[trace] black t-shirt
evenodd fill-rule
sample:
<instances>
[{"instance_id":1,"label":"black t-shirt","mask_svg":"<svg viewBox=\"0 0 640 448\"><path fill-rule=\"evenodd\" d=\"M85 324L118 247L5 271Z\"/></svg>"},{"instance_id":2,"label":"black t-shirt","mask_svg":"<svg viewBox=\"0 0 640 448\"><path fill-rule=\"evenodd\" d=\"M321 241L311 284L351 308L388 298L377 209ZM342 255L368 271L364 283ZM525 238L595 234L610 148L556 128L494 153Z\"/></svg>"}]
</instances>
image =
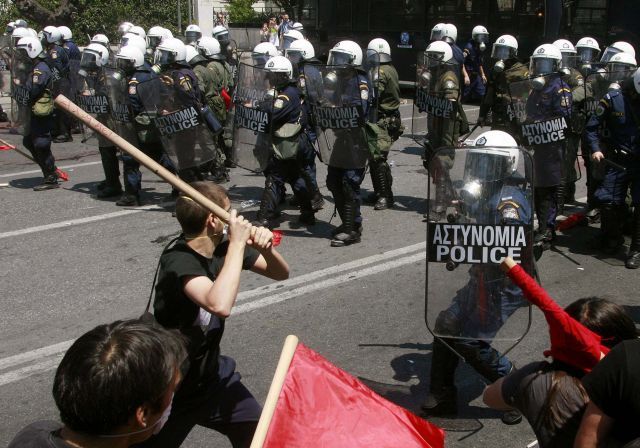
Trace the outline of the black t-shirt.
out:
<instances>
[{"instance_id":1,"label":"black t-shirt","mask_svg":"<svg viewBox=\"0 0 640 448\"><path fill-rule=\"evenodd\" d=\"M563 393L556 393L554 402L559 418L559 425L545 418L546 411L551 403L548 398L552 387L555 368L552 364L543 361L528 364L504 378L502 385L502 395L506 403L520 411L528 421L536 435L541 448L556 447L568 447L572 446L586 406L586 402L575 383L574 379L568 375L556 374L556 380Z\"/></svg>"},{"instance_id":2,"label":"black t-shirt","mask_svg":"<svg viewBox=\"0 0 640 448\"><path fill-rule=\"evenodd\" d=\"M7 448L72 448L72 445L66 443L59 435L60 430L63 426L62 424L54 421L38 421L27 426L19 432L9 444Z\"/></svg>"},{"instance_id":3,"label":"black t-shirt","mask_svg":"<svg viewBox=\"0 0 640 448\"><path fill-rule=\"evenodd\" d=\"M183 277L206 276L214 282L223 266L229 243L225 241L217 246L211 259L207 259L190 248L183 237L180 237L173 246L163 252L160 259L160 269L155 289L154 308L154 317L163 326L180 330L188 339L188 347L190 366L174 399L179 400L183 397L202 396L203 392L222 378L232 374L235 366L230 360L220 364L220 342L224 331L225 321L217 316L209 314L184 294ZM250 269L257 261L260 253L248 245L244 251L243 269Z\"/></svg>"},{"instance_id":4,"label":"black t-shirt","mask_svg":"<svg viewBox=\"0 0 640 448\"><path fill-rule=\"evenodd\" d=\"M610 353L594 367L591 373L584 377L583 383L591 400L608 416L615 420L611 435L622 444L640 438L640 338L622 342L612 349Z\"/></svg>"}]
</instances>

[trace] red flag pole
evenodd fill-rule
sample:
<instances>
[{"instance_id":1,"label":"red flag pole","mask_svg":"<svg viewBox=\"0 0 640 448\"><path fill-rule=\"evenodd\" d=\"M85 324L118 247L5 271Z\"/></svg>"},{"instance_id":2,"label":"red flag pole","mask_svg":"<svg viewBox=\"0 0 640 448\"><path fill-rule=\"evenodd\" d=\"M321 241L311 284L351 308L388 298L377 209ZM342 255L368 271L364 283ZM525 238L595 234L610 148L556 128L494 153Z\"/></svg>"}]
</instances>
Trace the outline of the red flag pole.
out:
<instances>
[{"instance_id":1,"label":"red flag pole","mask_svg":"<svg viewBox=\"0 0 640 448\"><path fill-rule=\"evenodd\" d=\"M2 144L2 147L0 147L0 150L13 150L24 157L33 162L36 163L33 157L24 152L19 149L14 145L12 145L4 140L0 138L0 144ZM60 179L60 180L64 181L68 181L69 177L67 173L59 168L56 168L56 173Z\"/></svg>"},{"instance_id":2,"label":"red flag pole","mask_svg":"<svg viewBox=\"0 0 640 448\"><path fill-rule=\"evenodd\" d=\"M288 335L285 341L275 373L255 432L250 448L262 448L267 435L272 418L274 414L279 396L299 341L297 336L293 335Z\"/></svg>"}]
</instances>

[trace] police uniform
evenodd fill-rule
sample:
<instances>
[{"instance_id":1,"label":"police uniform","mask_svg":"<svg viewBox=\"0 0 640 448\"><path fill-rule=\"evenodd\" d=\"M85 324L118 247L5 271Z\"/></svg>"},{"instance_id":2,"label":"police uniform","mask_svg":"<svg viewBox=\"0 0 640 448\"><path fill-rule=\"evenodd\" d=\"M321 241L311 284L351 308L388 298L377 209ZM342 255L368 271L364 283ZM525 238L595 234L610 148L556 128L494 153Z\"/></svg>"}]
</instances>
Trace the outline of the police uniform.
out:
<instances>
[{"instance_id":1,"label":"police uniform","mask_svg":"<svg viewBox=\"0 0 640 448\"><path fill-rule=\"evenodd\" d=\"M458 78L458 84L462 86L464 82L463 75L463 70L465 59L464 53L456 43L449 43L450 47L451 47L453 56L453 60L456 62L457 68L456 74Z\"/></svg>"},{"instance_id":2,"label":"police uniform","mask_svg":"<svg viewBox=\"0 0 640 448\"><path fill-rule=\"evenodd\" d=\"M70 69L69 55L66 49L56 44L51 44L46 51L47 56L46 60L51 70L53 79L52 90L54 97L61 93L62 94L68 96L70 89L69 77ZM55 134L54 143L71 141L70 131L68 127L69 120L66 116L65 112L55 107L54 112L54 124L53 133Z\"/></svg>"},{"instance_id":3,"label":"police uniform","mask_svg":"<svg viewBox=\"0 0 640 448\"><path fill-rule=\"evenodd\" d=\"M483 52L480 51L479 44L472 39L468 41L463 50L465 68L470 79L470 85L465 85L463 97L464 101L474 100L483 98L486 91L485 84L482 78L483 70Z\"/></svg>"},{"instance_id":4,"label":"police uniform","mask_svg":"<svg viewBox=\"0 0 640 448\"><path fill-rule=\"evenodd\" d=\"M78 72L81 58L81 52L72 38L63 42L63 47L67 52L69 59L69 73L68 77L70 85L69 92L72 96L72 100L77 88L80 83ZM64 115L66 120L65 125L68 129L75 128L79 126L76 120L67 114Z\"/></svg>"},{"instance_id":5,"label":"police uniform","mask_svg":"<svg viewBox=\"0 0 640 448\"><path fill-rule=\"evenodd\" d=\"M455 371L459 362L459 357L451 348L464 357L465 362L491 383L511 372L513 365L509 359L494 348L489 343L513 313L526 304L521 289L514 285L500 270L499 266L478 268L473 264L469 271L469 282L457 292L450 306L439 314L436 320L434 331L443 337L434 338L430 376L430 392L422 407L426 414L435 416L457 412L456 400ZM506 184L486 202L472 208L469 212L479 222L498 225L511 224L530 225L532 220L530 203L525 193L519 186Z\"/></svg>"},{"instance_id":6,"label":"police uniform","mask_svg":"<svg viewBox=\"0 0 640 448\"><path fill-rule=\"evenodd\" d=\"M23 138L23 144L31 153L34 159L41 169L44 176L44 180L43 184L34 188L36 190L42 190L52 188L57 188L58 184L56 171L55 160L51 150L51 133L53 125L53 114L42 116L35 115L32 110L28 127ZM52 94L51 90L52 74L51 70L46 62L38 59L31 76L27 79L26 88L29 93L30 103L30 107L40 100L44 100L48 97L49 101L53 102Z\"/></svg>"},{"instance_id":7,"label":"police uniform","mask_svg":"<svg viewBox=\"0 0 640 448\"><path fill-rule=\"evenodd\" d=\"M539 225L539 231L538 241L542 238L545 242L549 242L553 239L557 214L557 189L564 179L566 144L566 140L557 142L546 143L533 146L535 202L535 207ZM572 111L572 98L571 91L567 83L558 75L546 77L546 82L542 90L532 90L525 105L527 120L531 122L545 120L557 117L564 117L569 124Z\"/></svg>"},{"instance_id":8,"label":"police uniform","mask_svg":"<svg viewBox=\"0 0 640 448\"><path fill-rule=\"evenodd\" d=\"M370 146L371 155L369 163L374 193L369 197L369 201L375 203L374 209L380 210L392 207L394 202L392 187L393 180L387 160L389 151L393 142L399 138L404 129L399 112L400 98L400 90L398 74L394 66L389 63L382 63L378 69L378 76L373 82L377 105L377 125L382 135L374 141L375 151Z\"/></svg>"},{"instance_id":9,"label":"police uniform","mask_svg":"<svg viewBox=\"0 0 640 448\"><path fill-rule=\"evenodd\" d=\"M220 145L224 148L225 161L227 165L231 165L232 153L233 131L233 121L234 117L233 110L229 111L226 106L223 96L233 97L234 81L231 66L225 61L212 59L207 65L207 68L213 71L216 82L216 89L220 94L220 99L215 101L213 110L221 123L224 123L224 131L219 138Z\"/></svg>"},{"instance_id":10,"label":"police uniform","mask_svg":"<svg viewBox=\"0 0 640 448\"><path fill-rule=\"evenodd\" d=\"M486 122L490 112L491 116L491 129L504 131L515 137L518 133L515 123L515 112L511 110L511 98L509 92L509 84L515 82L521 81L528 78L528 68L523 64L514 60L505 61L507 66L504 71L498 71L492 70L487 77L486 93L482 100L479 115L480 122Z\"/></svg>"},{"instance_id":11,"label":"police uniform","mask_svg":"<svg viewBox=\"0 0 640 448\"><path fill-rule=\"evenodd\" d=\"M623 166L626 170L622 171L612 166L606 166L603 182L594 194L601 207L602 224L601 229L601 248L607 252L613 253L617 251L624 240L622 236L622 224L626 210L625 199L630 188L634 213L631 244L626 266L634 269L640 267L640 99L633 86L625 83L622 90L610 91L601 99L595 114L590 117L585 129L585 140L588 144L591 153L602 152L606 159ZM604 140L599 132L605 126L609 132L609 137Z\"/></svg>"},{"instance_id":12,"label":"police uniform","mask_svg":"<svg viewBox=\"0 0 640 448\"><path fill-rule=\"evenodd\" d=\"M360 186L364 178L365 168L353 168L347 169L329 165L328 168L326 184L333 196L337 211L343 223L334 231L334 236L331 242L331 246L338 247L359 242L362 231L362 217L360 211L361 198L360 193ZM361 105L365 118L368 114L370 87L366 75L359 70L357 76L357 83L349 83L347 90L343 94L345 101L340 101L341 104Z\"/></svg>"},{"instance_id":13,"label":"police uniform","mask_svg":"<svg viewBox=\"0 0 640 448\"><path fill-rule=\"evenodd\" d=\"M132 109L139 145L141 150L171 172L176 173L176 167L163 150L161 143L150 118L147 114L142 100L138 91L139 84L148 82L157 77L156 74L146 62L143 66L139 67L127 81L128 96ZM139 162L127 153L123 152L120 157L123 163L125 194L115 205L125 206L139 204L142 176ZM152 93L160 95L160 91Z\"/></svg>"}]
</instances>

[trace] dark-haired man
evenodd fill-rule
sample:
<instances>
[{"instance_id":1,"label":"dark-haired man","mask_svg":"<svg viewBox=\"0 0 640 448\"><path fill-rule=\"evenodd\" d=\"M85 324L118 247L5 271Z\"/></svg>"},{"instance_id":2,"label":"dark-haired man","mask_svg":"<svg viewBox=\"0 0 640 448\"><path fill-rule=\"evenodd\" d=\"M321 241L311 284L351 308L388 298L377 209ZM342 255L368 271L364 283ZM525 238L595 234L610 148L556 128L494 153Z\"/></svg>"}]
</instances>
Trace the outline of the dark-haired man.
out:
<instances>
[{"instance_id":1,"label":"dark-haired man","mask_svg":"<svg viewBox=\"0 0 640 448\"><path fill-rule=\"evenodd\" d=\"M76 340L66 353L57 369L53 387L53 396L60 413L62 424L52 421L38 421L24 428L9 444L9 448L39 448L99 447L124 448L142 442L161 429L168 418L174 393L181 379L180 367L186 358L186 351L183 338L175 332L135 320L128 320L98 326Z\"/></svg>"}]
</instances>

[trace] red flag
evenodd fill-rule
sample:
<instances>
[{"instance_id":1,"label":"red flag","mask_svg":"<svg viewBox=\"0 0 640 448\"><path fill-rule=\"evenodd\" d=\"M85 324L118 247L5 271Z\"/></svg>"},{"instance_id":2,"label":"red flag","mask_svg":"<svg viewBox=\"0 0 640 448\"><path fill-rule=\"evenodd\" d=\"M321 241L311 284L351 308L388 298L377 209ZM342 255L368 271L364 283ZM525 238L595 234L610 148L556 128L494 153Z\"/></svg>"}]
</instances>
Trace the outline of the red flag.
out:
<instances>
[{"instance_id":1,"label":"red flag","mask_svg":"<svg viewBox=\"0 0 640 448\"><path fill-rule=\"evenodd\" d=\"M444 431L436 426L379 396L357 379L333 365L314 351L298 343L279 396L263 447L274 448L278 447L297 448L320 447L324 448L393 447L414 447L439 448L444 447Z\"/></svg>"}]
</instances>

